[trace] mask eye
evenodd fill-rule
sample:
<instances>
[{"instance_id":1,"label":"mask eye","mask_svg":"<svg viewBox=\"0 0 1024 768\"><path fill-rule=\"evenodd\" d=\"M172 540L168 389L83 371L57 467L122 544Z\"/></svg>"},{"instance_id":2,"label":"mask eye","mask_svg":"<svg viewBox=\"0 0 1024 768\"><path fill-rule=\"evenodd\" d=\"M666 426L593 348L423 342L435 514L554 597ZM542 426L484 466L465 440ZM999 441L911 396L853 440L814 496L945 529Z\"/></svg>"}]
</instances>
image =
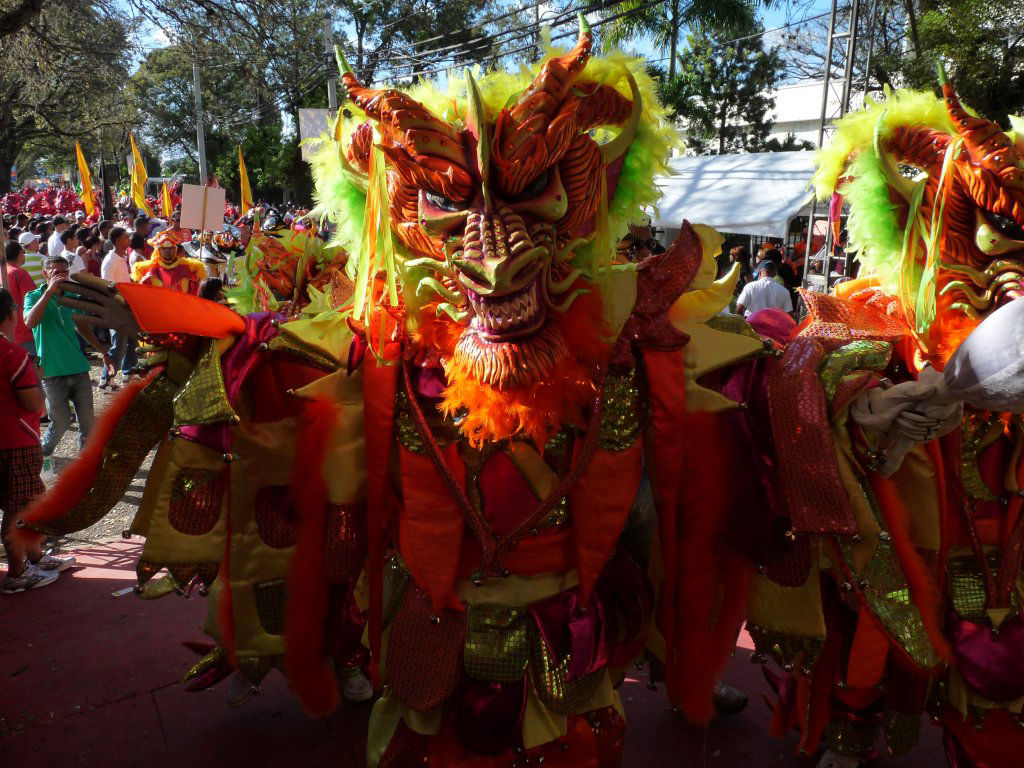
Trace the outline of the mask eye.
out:
<instances>
[{"instance_id":1,"label":"mask eye","mask_svg":"<svg viewBox=\"0 0 1024 768\"><path fill-rule=\"evenodd\" d=\"M1013 219L1005 215L989 211L986 211L986 217L993 228L1005 237L1014 240L1024 241L1024 228Z\"/></svg>"},{"instance_id":2,"label":"mask eye","mask_svg":"<svg viewBox=\"0 0 1024 768\"><path fill-rule=\"evenodd\" d=\"M426 201L432 206L446 212L456 212L464 209L464 205L448 198L428 191L424 191Z\"/></svg>"},{"instance_id":3,"label":"mask eye","mask_svg":"<svg viewBox=\"0 0 1024 768\"><path fill-rule=\"evenodd\" d=\"M549 170L545 170L524 188L521 192L510 199L511 202L518 202L532 199L540 195L548 186L550 179L550 174Z\"/></svg>"}]
</instances>

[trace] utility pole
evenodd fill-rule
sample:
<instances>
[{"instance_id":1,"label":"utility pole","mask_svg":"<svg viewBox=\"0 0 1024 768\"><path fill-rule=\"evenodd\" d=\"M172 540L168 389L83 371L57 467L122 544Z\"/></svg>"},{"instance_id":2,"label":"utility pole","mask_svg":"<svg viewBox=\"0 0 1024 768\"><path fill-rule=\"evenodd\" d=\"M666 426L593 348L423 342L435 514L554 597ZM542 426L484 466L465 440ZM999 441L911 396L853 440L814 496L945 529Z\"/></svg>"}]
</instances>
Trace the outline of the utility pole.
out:
<instances>
[{"instance_id":1,"label":"utility pole","mask_svg":"<svg viewBox=\"0 0 1024 768\"><path fill-rule=\"evenodd\" d=\"M200 74L198 62L198 50L196 50L196 57L193 61L194 95L195 112L197 127L197 143L199 164L200 184L204 187L208 182L203 113Z\"/></svg>"},{"instance_id":2,"label":"utility pole","mask_svg":"<svg viewBox=\"0 0 1024 768\"><path fill-rule=\"evenodd\" d=\"M329 11L325 19L323 32L324 38L324 48L327 65L327 86L329 109L334 112L338 110L337 89L337 78L333 76L332 67L337 65L334 64L333 34L332 23Z\"/></svg>"}]
</instances>

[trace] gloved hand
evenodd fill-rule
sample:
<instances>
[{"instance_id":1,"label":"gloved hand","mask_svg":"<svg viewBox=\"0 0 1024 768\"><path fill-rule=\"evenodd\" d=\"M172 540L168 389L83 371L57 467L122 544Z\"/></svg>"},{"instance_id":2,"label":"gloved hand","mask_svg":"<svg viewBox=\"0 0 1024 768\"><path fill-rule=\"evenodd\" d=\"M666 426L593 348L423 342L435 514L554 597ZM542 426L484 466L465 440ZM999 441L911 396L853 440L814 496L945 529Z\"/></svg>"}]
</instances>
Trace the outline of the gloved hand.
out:
<instances>
[{"instance_id":1,"label":"gloved hand","mask_svg":"<svg viewBox=\"0 0 1024 768\"><path fill-rule=\"evenodd\" d=\"M856 398L851 405L850 414L854 421L863 429L884 437L894 437L896 420L905 412L925 402L936 393L935 385L924 380L919 380L867 390Z\"/></svg>"},{"instance_id":2,"label":"gloved hand","mask_svg":"<svg viewBox=\"0 0 1024 768\"><path fill-rule=\"evenodd\" d=\"M956 428L962 416L963 402L950 394L945 387L943 375L928 366L921 371L918 380L884 388L878 388L865 392L851 404L851 418L862 428L893 441L887 451L888 457L883 468L883 474L888 476L897 470L908 451L915 445L939 438Z\"/></svg>"}]
</instances>

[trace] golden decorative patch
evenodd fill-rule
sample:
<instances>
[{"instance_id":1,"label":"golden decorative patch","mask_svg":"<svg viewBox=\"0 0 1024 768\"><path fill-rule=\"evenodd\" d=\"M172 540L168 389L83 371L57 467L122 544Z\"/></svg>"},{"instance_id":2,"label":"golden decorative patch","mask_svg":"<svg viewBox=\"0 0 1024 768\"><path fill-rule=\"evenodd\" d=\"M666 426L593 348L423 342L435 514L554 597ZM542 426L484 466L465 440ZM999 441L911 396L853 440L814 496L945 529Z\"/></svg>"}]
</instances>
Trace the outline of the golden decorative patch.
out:
<instances>
[{"instance_id":1,"label":"golden decorative patch","mask_svg":"<svg viewBox=\"0 0 1024 768\"><path fill-rule=\"evenodd\" d=\"M188 377L174 398L174 426L214 424L237 419L237 415L229 402L224 383L217 340L209 340L206 344Z\"/></svg>"},{"instance_id":2,"label":"golden decorative patch","mask_svg":"<svg viewBox=\"0 0 1024 768\"><path fill-rule=\"evenodd\" d=\"M522 609L490 604L468 606L468 624L463 659L463 664L467 674L479 680L494 682L512 682L522 679L529 657L529 648L527 630L527 612Z\"/></svg>"}]
</instances>

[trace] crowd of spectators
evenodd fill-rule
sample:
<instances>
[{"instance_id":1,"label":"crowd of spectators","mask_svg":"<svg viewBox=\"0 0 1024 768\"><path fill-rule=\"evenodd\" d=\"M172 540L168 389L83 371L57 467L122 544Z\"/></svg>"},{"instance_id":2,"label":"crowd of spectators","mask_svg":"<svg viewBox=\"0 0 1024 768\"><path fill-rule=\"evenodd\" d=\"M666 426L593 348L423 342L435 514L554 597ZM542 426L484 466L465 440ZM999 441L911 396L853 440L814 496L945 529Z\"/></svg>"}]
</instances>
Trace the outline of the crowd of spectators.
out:
<instances>
[{"instance_id":1,"label":"crowd of spectators","mask_svg":"<svg viewBox=\"0 0 1024 768\"><path fill-rule=\"evenodd\" d=\"M1 587L5 595L52 584L60 573L74 563L74 558L60 557L35 548L25 549L10 532L33 498L44 489L43 479L52 477L52 455L66 432L77 422L79 450L83 447L96 419L90 370L95 359L102 359L99 387L116 389L119 370L122 384L136 376L136 342L115 332L93 328L83 315L58 303L63 284L72 273L83 272L115 282L129 281L132 259L149 258L154 250L146 240L151 222L144 216L122 223L106 220L90 223L82 210L72 215L35 216L22 213L4 218L4 287L0 292L0 453L0 532L9 569Z\"/></svg>"}]
</instances>

